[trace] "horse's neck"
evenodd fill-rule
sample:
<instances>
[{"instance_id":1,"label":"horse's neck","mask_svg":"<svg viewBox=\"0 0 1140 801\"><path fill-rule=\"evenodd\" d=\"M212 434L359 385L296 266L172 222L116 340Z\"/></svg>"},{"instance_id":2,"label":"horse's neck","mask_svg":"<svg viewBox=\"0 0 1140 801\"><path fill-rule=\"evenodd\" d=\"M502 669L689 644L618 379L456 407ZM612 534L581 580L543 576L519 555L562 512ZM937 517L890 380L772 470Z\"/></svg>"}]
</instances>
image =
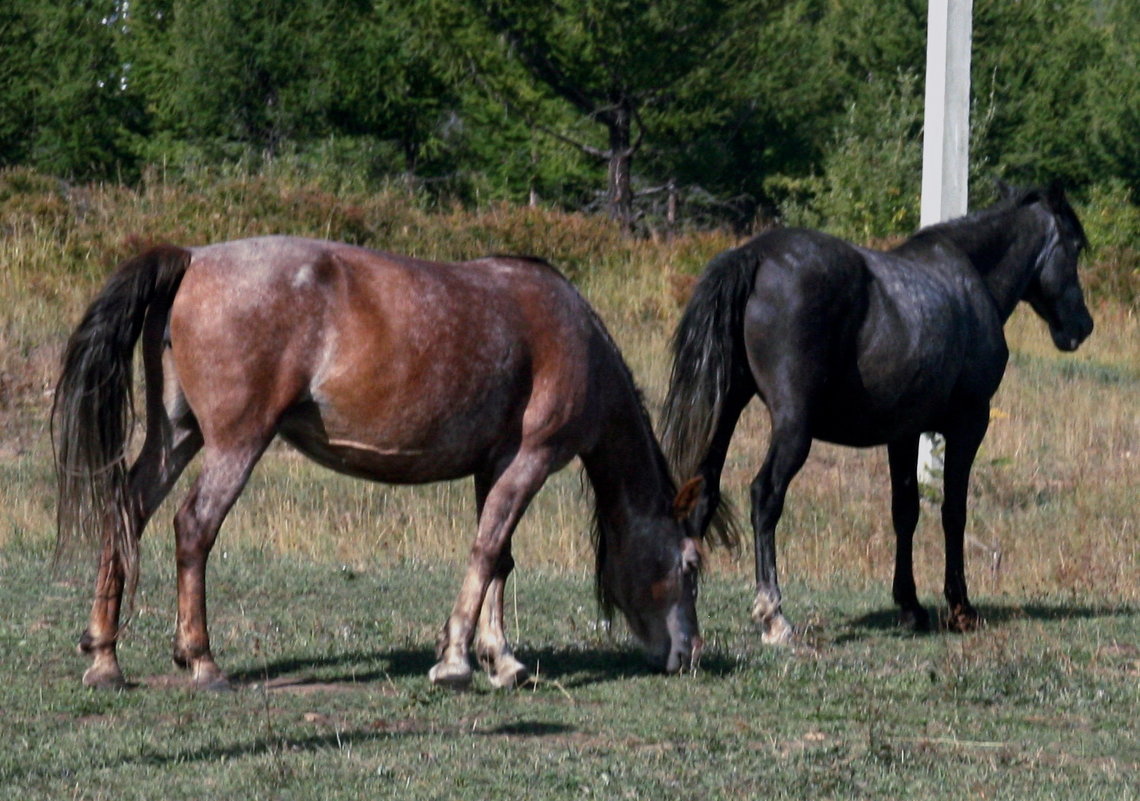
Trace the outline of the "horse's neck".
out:
<instances>
[{"instance_id":1,"label":"horse's neck","mask_svg":"<svg viewBox=\"0 0 1140 801\"><path fill-rule=\"evenodd\" d=\"M598 503L598 511L616 525L629 526L640 520L648 520L666 513L672 500L672 483L665 460L644 414L639 408L630 408L604 428L596 448L581 457Z\"/></svg>"},{"instance_id":2,"label":"horse's neck","mask_svg":"<svg viewBox=\"0 0 1140 801\"><path fill-rule=\"evenodd\" d=\"M1015 209L983 214L948 223L941 227L941 233L966 254L981 276L994 300L1003 321L1007 320L1023 296L1036 268L1037 258L1049 233L1039 222L1038 212L1031 205Z\"/></svg>"}]
</instances>

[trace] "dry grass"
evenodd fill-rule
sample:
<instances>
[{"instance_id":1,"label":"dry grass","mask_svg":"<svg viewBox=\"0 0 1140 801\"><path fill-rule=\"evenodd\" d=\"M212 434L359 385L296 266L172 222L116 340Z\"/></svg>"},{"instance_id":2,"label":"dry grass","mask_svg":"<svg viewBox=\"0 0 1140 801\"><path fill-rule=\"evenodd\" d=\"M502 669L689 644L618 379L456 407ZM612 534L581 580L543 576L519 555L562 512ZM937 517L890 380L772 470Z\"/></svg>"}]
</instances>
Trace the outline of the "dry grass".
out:
<instances>
[{"instance_id":1,"label":"dry grass","mask_svg":"<svg viewBox=\"0 0 1140 801\"><path fill-rule=\"evenodd\" d=\"M532 252L549 257L574 278L607 321L657 415L668 378L668 340L687 281L715 253L734 243L723 233L690 234L667 241L626 241L605 221L537 209L428 212L399 194L341 199L319 189L239 175L200 189L153 180L134 192L112 186L63 191L54 182L21 172L0 174L0 299L0 468L3 478L0 547L50 538L54 523L46 417L58 354L69 328L112 264L147 242L165 239L194 243L272 231L325 236L434 257L461 258L489 252ZM1056 354L1042 325L1028 312L1017 313L1007 329L1015 356L994 405L998 411L976 466L971 499L969 577L976 596L1073 593L1089 602L1140 600L1137 457L1140 452L1140 321L1129 307L1102 301L1094 311L1098 329L1078 354ZM282 446L270 450L226 525L219 549L233 543L359 566L411 560L462 560L475 528L469 481L407 489L372 485L324 472ZM789 580L889 588L893 548L885 451L862 451L817 444L791 491L779 537L781 572ZM546 565L573 570L589 570L588 496L574 467L552 478L525 518L515 541L516 557L522 566ZM765 411L756 403L746 412L730 453L723 484L742 510L748 483L761 462L768 432ZM941 586L942 550L936 508L926 503L915 554L920 594L934 597ZM715 565L748 581L751 561L748 547L740 557L718 554ZM173 504L161 509L151 536L167 537Z\"/></svg>"}]
</instances>

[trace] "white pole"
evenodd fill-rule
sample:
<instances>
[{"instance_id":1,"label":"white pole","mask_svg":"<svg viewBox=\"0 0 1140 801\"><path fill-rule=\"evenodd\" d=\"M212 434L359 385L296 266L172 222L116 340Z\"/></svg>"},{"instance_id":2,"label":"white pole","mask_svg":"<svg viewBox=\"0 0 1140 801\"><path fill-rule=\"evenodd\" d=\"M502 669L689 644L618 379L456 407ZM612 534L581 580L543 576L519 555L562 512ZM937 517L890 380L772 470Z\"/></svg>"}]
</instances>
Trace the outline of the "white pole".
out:
<instances>
[{"instance_id":1,"label":"white pole","mask_svg":"<svg viewBox=\"0 0 1140 801\"><path fill-rule=\"evenodd\" d=\"M929 0L920 225L925 226L966 214L968 204L968 166L972 0ZM933 435L922 435L918 469L920 483L931 484L942 469L940 446Z\"/></svg>"},{"instance_id":2,"label":"white pole","mask_svg":"<svg viewBox=\"0 0 1140 801\"><path fill-rule=\"evenodd\" d=\"M930 0L929 8L923 151L923 164L920 224L924 226L963 215L967 210L970 81L970 58L972 15L972 0Z\"/></svg>"}]
</instances>

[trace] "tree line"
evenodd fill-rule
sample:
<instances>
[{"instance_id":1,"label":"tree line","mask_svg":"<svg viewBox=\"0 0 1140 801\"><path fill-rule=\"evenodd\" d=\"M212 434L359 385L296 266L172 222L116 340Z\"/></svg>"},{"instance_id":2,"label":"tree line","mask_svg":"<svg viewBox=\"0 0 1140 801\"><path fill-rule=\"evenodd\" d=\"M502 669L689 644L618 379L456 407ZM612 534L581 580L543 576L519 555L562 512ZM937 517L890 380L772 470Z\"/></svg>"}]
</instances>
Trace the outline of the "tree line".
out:
<instances>
[{"instance_id":1,"label":"tree line","mask_svg":"<svg viewBox=\"0 0 1140 801\"><path fill-rule=\"evenodd\" d=\"M25 0L0 7L0 166L28 166L71 180L137 180L151 164L175 171L286 159L368 186L403 181L432 197L462 202L505 200L604 211L628 226L676 222L748 225L768 216L830 227L852 236L903 234L917 225L927 3L918 0L510 0ZM1134 204L1140 197L1140 13L1133 0L974 0L971 185L984 194L995 177L1022 184L1060 179L1077 195L1095 193Z\"/></svg>"}]
</instances>

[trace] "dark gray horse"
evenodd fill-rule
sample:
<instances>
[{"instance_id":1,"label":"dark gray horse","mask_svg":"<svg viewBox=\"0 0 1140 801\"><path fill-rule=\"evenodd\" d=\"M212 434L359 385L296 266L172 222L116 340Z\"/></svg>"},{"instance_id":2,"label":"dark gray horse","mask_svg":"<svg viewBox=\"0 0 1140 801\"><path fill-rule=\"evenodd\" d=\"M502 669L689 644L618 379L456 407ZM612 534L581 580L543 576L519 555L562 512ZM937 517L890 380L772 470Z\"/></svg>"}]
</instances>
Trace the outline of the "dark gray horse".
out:
<instances>
[{"instance_id":1,"label":"dark gray horse","mask_svg":"<svg viewBox=\"0 0 1140 801\"><path fill-rule=\"evenodd\" d=\"M917 600L912 565L912 539L920 511L916 464L920 433L934 431L946 439L942 517L946 546L945 587L951 629L968 630L979 620L968 599L962 556L969 472L988 425L990 401L1002 378L1009 356L1002 326L1022 299L1047 322L1057 348L1072 352L1094 328L1077 276L1078 255L1087 242L1078 219L1059 186L1047 190L1007 191L1004 200L979 213L922 230L887 253L859 247L816 231L775 229L713 259L699 282L675 334L672 377L664 415L663 441L677 475L705 477L703 495L695 513L699 532L718 522L720 477L729 443L741 412L755 394L768 406L772 434L765 462L751 485L757 590L752 616L763 628L764 641L784 641L792 632L782 613L776 566L775 533L789 483L805 462L813 438L858 447L887 444L892 488L892 518L897 540L893 593L903 625L927 629L930 619Z\"/></svg>"}]
</instances>

